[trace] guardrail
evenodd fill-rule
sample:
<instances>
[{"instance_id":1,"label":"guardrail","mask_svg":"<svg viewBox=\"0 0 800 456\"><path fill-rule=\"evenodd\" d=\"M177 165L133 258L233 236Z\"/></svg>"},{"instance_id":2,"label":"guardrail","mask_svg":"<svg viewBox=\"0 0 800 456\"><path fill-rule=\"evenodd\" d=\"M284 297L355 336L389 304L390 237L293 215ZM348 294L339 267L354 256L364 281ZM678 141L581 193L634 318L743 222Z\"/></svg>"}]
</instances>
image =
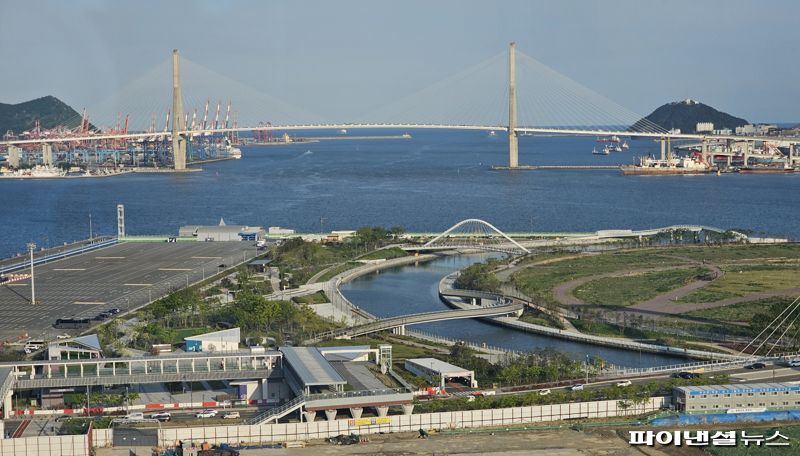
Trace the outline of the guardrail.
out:
<instances>
[{"instance_id":1,"label":"guardrail","mask_svg":"<svg viewBox=\"0 0 800 456\"><path fill-rule=\"evenodd\" d=\"M117 243L118 239L114 238L102 240L87 245L57 253L42 256L38 257L34 256L33 262L34 266L61 259L71 256L109 246ZM0 268L0 273L5 273L27 268L29 268L31 263L29 257L27 261L22 261Z\"/></svg>"},{"instance_id":2,"label":"guardrail","mask_svg":"<svg viewBox=\"0 0 800 456\"><path fill-rule=\"evenodd\" d=\"M523 304L509 304L502 302L486 306L457 310L434 311L386 318L359 325L329 331L314 336L310 341L315 341L347 335L357 336L413 324L419 324L443 320L504 315L516 312L523 309Z\"/></svg>"}]
</instances>

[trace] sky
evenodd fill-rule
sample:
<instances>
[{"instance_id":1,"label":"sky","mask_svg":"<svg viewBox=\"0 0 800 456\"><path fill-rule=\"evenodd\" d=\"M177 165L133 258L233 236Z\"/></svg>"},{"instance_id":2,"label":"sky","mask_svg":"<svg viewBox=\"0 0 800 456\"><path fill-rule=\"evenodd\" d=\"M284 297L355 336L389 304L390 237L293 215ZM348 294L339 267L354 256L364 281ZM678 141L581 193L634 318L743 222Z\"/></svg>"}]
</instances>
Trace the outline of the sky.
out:
<instances>
[{"instance_id":1,"label":"sky","mask_svg":"<svg viewBox=\"0 0 800 456\"><path fill-rule=\"evenodd\" d=\"M0 7L0 51L5 63L0 74L0 102L15 103L51 94L78 109L112 102L124 107L142 97L129 88L151 85L169 95L168 62L173 48L179 48L184 59L205 71L206 84L217 92L206 96L224 98L229 83L258 91L267 100L282 100L298 113L310 113L329 120L348 120L388 105L506 50L509 41L516 41L519 50L635 113L647 114L665 102L692 98L753 122L800 122L797 101L800 97L800 35L795 18L800 17L800 2L793 0L751 1L620 0L598 1L351 1L190 1L2 0ZM192 102L206 97L205 93L192 93ZM150 103L169 105L169 99Z\"/></svg>"}]
</instances>

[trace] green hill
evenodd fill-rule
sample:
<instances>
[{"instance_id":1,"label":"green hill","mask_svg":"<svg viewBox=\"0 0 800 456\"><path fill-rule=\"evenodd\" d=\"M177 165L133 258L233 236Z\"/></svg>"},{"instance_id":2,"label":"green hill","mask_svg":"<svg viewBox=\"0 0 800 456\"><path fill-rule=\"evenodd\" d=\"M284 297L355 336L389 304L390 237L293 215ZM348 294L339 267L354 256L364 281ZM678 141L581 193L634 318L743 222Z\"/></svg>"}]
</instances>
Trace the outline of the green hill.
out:
<instances>
[{"instance_id":1,"label":"green hill","mask_svg":"<svg viewBox=\"0 0 800 456\"><path fill-rule=\"evenodd\" d=\"M637 131L653 130L645 127L645 119L667 130L678 129L684 133L694 133L698 122L710 122L714 124L714 129L729 128L734 131L736 127L748 124L747 120L719 111L712 107L693 100L689 99L681 101L668 103L658 108L643 119L634 124L631 129Z\"/></svg>"},{"instance_id":2,"label":"green hill","mask_svg":"<svg viewBox=\"0 0 800 456\"><path fill-rule=\"evenodd\" d=\"M69 106L54 96L46 96L40 98L16 104L6 104L0 103L0 136L10 129L17 134L34 128L36 120L40 120L41 128L51 128L61 125L71 128L79 127L81 119L81 115Z\"/></svg>"}]
</instances>

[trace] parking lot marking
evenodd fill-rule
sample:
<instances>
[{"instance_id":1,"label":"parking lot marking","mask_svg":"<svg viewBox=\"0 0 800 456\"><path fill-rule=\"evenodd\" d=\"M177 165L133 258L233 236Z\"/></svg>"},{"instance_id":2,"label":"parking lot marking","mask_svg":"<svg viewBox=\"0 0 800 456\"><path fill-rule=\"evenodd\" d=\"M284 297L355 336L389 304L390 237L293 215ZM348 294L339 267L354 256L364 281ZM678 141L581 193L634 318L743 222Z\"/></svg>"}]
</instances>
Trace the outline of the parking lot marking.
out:
<instances>
[{"instance_id":1,"label":"parking lot marking","mask_svg":"<svg viewBox=\"0 0 800 456\"><path fill-rule=\"evenodd\" d=\"M127 257L121 256L98 256L94 258L97 259L124 259Z\"/></svg>"},{"instance_id":2,"label":"parking lot marking","mask_svg":"<svg viewBox=\"0 0 800 456\"><path fill-rule=\"evenodd\" d=\"M125 283L124 286L152 286L152 284L150 283Z\"/></svg>"},{"instance_id":3,"label":"parking lot marking","mask_svg":"<svg viewBox=\"0 0 800 456\"><path fill-rule=\"evenodd\" d=\"M193 256L190 258L195 259L220 259L223 257L215 256Z\"/></svg>"},{"instance_id":4,"label":"parking lot marking","mask_svg":"<svg viewBox=\"0 0 800 456\"><path fill-rule=\"evenodd\" d=\"M84 271L87 269L83 268L54 268L53 271Z\"/></svg>"}]
</instances>

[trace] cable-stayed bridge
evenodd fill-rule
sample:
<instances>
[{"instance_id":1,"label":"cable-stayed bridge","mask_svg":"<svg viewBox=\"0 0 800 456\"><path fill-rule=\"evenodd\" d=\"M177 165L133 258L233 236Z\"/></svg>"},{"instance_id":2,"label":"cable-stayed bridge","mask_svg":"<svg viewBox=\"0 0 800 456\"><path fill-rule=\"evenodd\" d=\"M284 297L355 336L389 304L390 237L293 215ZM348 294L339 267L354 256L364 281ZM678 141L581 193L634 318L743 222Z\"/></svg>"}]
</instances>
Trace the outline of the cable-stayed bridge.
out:
<instances>
[{"instance_id":1,"label":"cable-stayed bridge","mask_svg":"<svg viewBox=\"0 0 800 456\"><path fill-rule=\"evenodd\" d=\"M363 129L396 129L401 130L424 129L503 131L508 137L508 169L519 169L518 134L537 134L601 137L635 137L661 140L662 154L670 140L693 140L701 142L704 156L711 154L707 146L710 141L761 141L780 142L790 148L790 156L795 154L798 137L719 135L696 134L668 131L523 54L518 58L515 44L511 43L507 54L503 53L374 113L375 118L408 119L383 122L364 120L345 122L252 122L252 126L238 126L238 113L234 113L232 122L229 102L224 121L220 121L220 106L218 102L214 121L208 121L208 101L201 121L196 110L191 117L184 110L180 54L174 49L172 60L172 108L167 114L164 129L156 132L154 115L146 132L128 132L126 117L125 128L117 127L98 134L85 128L89 121L81 118L81 131L72 134L41 137L13 138L0 142L0 146L8 147L10 155L20 147L41 145L43 157L51 144L87 143L100 141L125 142L161 142L170 146L168 152L175 170L184 170L187 164L187 152L198 139L252 133L284 131ZM455 92L457 88L468 90L469 94L450 94L451 101L459 101L454 113L448 113L435 95L441 92ZM489 99L488 104L477 107L468 105L472 95ZM535 80L518 79L518 67ZM478 116L466 117L461 113L478 112ZM498 69L507 70L504 79L498 73ZM278 105L270 101L265 110ZM415 115L427 119L414 120ZM432 112L428 116L419 112ZM520 112L524 120L520 122Z\"/></svg>"}]
</instances>

